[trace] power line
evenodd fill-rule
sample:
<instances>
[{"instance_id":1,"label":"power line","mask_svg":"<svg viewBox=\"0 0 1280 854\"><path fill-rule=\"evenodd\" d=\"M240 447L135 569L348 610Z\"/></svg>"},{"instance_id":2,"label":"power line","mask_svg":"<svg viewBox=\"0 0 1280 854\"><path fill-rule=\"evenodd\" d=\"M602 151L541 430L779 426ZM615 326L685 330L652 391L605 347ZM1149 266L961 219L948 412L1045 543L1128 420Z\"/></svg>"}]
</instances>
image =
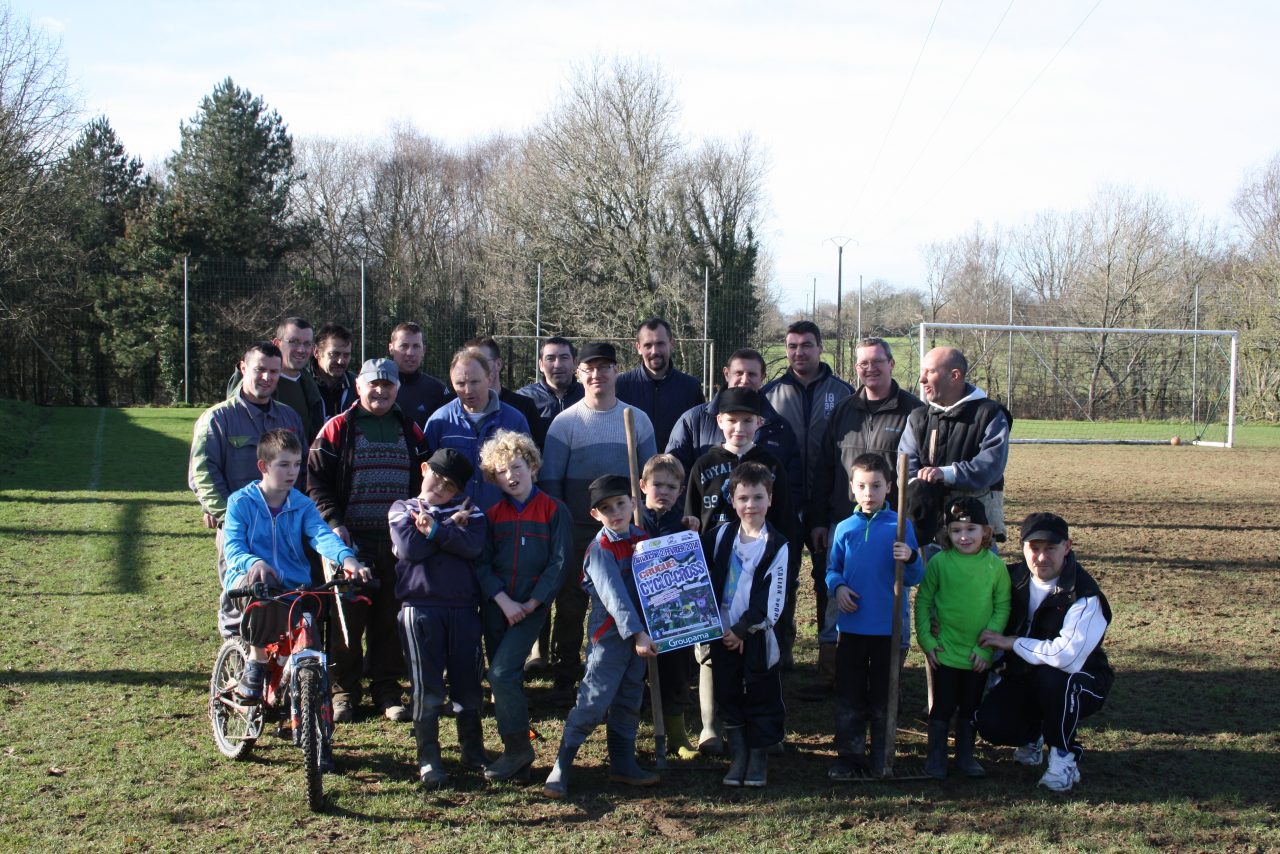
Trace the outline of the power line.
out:
<instances>
[{"instance_id":1,"label":"power line","mask_svg":"<svg viewBox=\"0 0 1280 854\"><path fill-rule=\"evenodd\" d=\"M877 243L890 237L932 203L946 186L959 174L994 135L1060 55L1104 0L1098 0L1071 32L1059 47L988 132L950 174L936 185L935 191L921 204L905 217L875 239Z\"/></svg>"},{"instance_id":2,"label":"power line","mask_svg":"<svg viewBox=\"0 0 1280 854\"><path fill-rule=\"evenodd\" d=\"M874 158L867 172L867 176L850 209L851 215L857 212L858 207L873 177L887 142L891 135L928 44L945 0L939 0L938 6L935 12L906 84Z\"/></svg>"},{"instance_id":3,"label":"power line","mask_svg":"<svg viewBox=\"0 0 1280 854\"><path fill-rule=\"evenodd\" d=\"M903 186L912 174L925 152L929 147L940 128L946 121L982 60L1012 8L1016 0L1011 0L998 21L953 97L941 116L928 135L924 143L902 177L889 193L891 197Z\"/></svg>"}]
</instances>

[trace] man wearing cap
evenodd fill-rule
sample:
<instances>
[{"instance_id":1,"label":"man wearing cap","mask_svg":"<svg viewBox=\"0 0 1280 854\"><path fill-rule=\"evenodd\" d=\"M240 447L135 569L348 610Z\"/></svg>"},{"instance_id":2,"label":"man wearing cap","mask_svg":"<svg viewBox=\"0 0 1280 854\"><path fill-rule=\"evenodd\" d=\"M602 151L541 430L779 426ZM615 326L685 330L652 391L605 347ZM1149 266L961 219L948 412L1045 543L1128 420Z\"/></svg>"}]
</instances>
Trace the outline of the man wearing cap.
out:
<instances>
[{"instance_id":1,"label":"man wearing cap","mask_svg":"<svg viewBox=\"0 0 1280 854\"><path fill-rule=\"evenodd\" d=\"M889 462L891 471L896 471L898 446L909 414L924 404L917 397L899 386L892 376L895 364L889 343L880 338L866 338L858 342L856 349L856 369L861 385L857 392L838 403L825 426L816 464L812 472L812 487L806 515L810 539L817 553L827 553L832 528L852 515L854 508L849 486L853 473L852 462L864 453L879 453ZM838 610L834 601L828 598L825 583L826 567L814 565L814 587L817 606L819 649L817 681L796 694L809 699L830 696L834 684ZM889 507L896 509L896 478L890 482Z\"/></svg>"},{"instance_id":2,"label":"man wearing cap","mask_svg":"<svg viewBox=\"0 0 1280 854\"><path fill-rule=\"evenodd\" d=\"M584 397L583 385L576 378L577 349L567 338L555 336L544 341L539 352L538 368L543 378L518 390L517 394L530 398L539 412L539 424L535 438L539 448L544 450L546 433L555 417ZM536 439L540 433L541 441Z\"/></svg>"},{"instance_id":3,"label":"man wearing cap","mask_svg":"<svg viewBox=\"0 0 1280 854\"><path fill-rule=\"evenodd\" d=\"M357 403L325 424L309 452L307 492L328 524L353 547L380 583L369 606L343 603L350 646L339 631L330 632L330 663L335 721L349 721L359 701L362 666L360 639L367 629L371 696L390 720L409 720L410 712L404 707L398 679L404 668L396 622L395 565L387 514L392 502L420 493L422 464L427 458L422 430L396 406L400 373L391 359L371 359L364 363L356 379Z\"/></svg>"},{"instance_id":4,"label":"man wearing cap","mask_svg":"<svg viewBox=\"0 0 1280 854\"><path fill-rule=\"evenodd\" d=\"M1056 792L1067 792L1081 779L1077 763L1084 751L1077 737L1079 721L1101 709L1115 677L1101 644L1112 616L1108 601L1095 580L1078 562L1073 551L1067 521L1053 513L1031 513L1021 525L1023 560L1008 565L1012 591L1011 611L1005 634L984 631L979 644L1004 653L995 670L997 680L974 716L979 733L990 743L1017 746L1013 756L1018 763L1036 768L1043 761L1042 744L1049 747L1049 766L1038 784Z\"/></svg>"},{"instance_id":5,"label":"man wearing cap","mask_svg":"<svg viewBox=\"0 0 1280 854\"><path fill-rule=\"evenodd\" d=\"M670 326L664 319L654 317L644 321L637 330L635 349L641 360L640 366L618 377L616 391L618 399L645 411L653 425L657 448L665 448L673 428L682 414L692 407L704 403L701 385L696 378L673 367L672 362L672 335Z\"/></svg>"},{"instance_id":6,"label":"man wearing cap","mask_svg":"<svg viewBox=\"0 0 1280 854\"><path fill-rule=\"evenodd\" d=\"M911 411L898 450L908 455L909 503L920 544L934 539L944 506L955 495L973 495L983 504L996 541L1003 542L1006 534L1004 514L1004 479L1012 417L1005 407L965 380L969 366L962 351L951 347L937 347L927 353L921 363L920 384L928 405Z\"/></svg>"},{"instance_id":7,"label":"man wearing cap","mask_svg":"<svg viewBox=\"0 0 1280 854\"><path fill-rule=\"evenodd\" d=\"M281 374L282 352L273 342L263 341L249 346L239 364L238 372L243 379L236 383L236 389L227 399L207 409L196 421L189 460L189 485L201 503L204 527L216 530L217 568L220 589L226 572L223 524L231 494L260 478L257 451L259 438L268 431L282 428L292 431L302 439L305 433L301 418L291 407L273 398ZM237 609L225 607L219 611L219 629L224 638L238 634L241 614Z\"/></svg>"},{"instance_id":8,"label":"man wearing cap","mask_svg":"<svg viewBox=\"0 0 1280 854\"><path fill-rule=\"evenodd\" d=\"M584 398L555 418L548 432L539 483L549 495L565 502L574 521L574 556L569 566L581 566L587 548L599 528L592 516L589 490L591 482L604 475L630 476L623 412L632 410L640 466L656 452L654 430L646 413L619 401L616 394L617 364L616 349L608 342L592 342L582 348L577 372L584 387ZM550 649L557 697L569 701L581 665L580 658L587 601L576 573L569 572L555 602Z\"/></svg>"}]
</instances>

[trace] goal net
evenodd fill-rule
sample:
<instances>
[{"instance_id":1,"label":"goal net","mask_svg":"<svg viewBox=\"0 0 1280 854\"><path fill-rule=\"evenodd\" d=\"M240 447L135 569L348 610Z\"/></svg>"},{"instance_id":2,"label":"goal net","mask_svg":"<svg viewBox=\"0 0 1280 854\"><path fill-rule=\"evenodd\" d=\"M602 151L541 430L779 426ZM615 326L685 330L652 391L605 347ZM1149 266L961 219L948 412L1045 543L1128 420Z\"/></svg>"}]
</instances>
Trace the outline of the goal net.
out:
<instances>
[{"instance_id":1,"label":"goal net","mask_svg":"<svg viewBox=\"0 0 1280 854\"><path fill-rule=\"evenodd\" d=\"M1235 398L1238 338L1237 331L1034 326L924 322L919 326L919 357L935 346L956 346L964 352L970 365L969 380L1008 407L1015 419L1012 442L1078 444L1190 444L1231 447L1234 440Z\"/></svg>"}]
</instances>

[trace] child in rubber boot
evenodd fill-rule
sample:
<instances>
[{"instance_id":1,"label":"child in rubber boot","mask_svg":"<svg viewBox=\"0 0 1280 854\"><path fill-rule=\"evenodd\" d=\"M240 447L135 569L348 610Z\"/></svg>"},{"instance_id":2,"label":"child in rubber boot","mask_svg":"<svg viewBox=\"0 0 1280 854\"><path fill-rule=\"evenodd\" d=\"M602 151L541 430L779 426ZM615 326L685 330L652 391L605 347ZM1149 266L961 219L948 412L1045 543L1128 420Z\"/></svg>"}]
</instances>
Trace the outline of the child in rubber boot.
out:
<instances>
[{"instance_id":1,"label":"child in rubber boot","mask_svg":"<svg viewBox=\"0 0 1280 854\"><path fill-rule=\"evenodd\" d=\"M768 748L784 740L784 711L780 674L781 651L775 628L785 606L789 555L787 538L767 521L775 477L764 464L744 461L733 470L728 485L736 519L703 534L703 544L725 634L710 646L715 699L731 752L731 765L722 782L729 786L764 787L767 781Z\"/></svg>"},{"instance_id":2,"label":"child in rubber boot","mask_svg":"<svg viewBox=\"0 0 1280 854\"><path fill-rule=\"evenodd\" d=\"M674 455L658 453L645 463L640 481L644 502L641 515L642 525L648 537L658 537L690 530L698 530L699 524L697 517L683 515L679 501L685 478L684 466ZM667 754L688 760L700 755L689 739L686 729L685 712L690 704L689 682L696 666L693 646L667 652L657 657Z\"/></svg>"},{"instance_id":3,"label":"child in rubber boot","mask_svg":"<svg viewBox=\"0 0 1280 854\"><path fill-rule=\"evenodd\" d=\"M906 627L909 604L906 588L920 583L924 572L911 522L905 522L904 541L897 541L897 513L886 504L893 475L889 462L879 453L865 453L851 463L850 492L856 504L855 512L836 527L829 552L826 587L837 607L836 668L834 686L836 763L827 770L830 780L850 781L869 771L872 777L879 778L884 774L893 620L898 619ZM895 574L897 561L903 562L903 591L900 612L893 615ZM871 750L868 764L865 739L868 720L871 726Z\"/></svg>"},{"instance_id":4,"label":"child in rubber boot","mask_svg":"<svg viewBox=\"0 0 1280 854\"><path fill-rule=\"evenodd\" d=\"M500 487L504 497L487 510L488 537L476 572L484 601L481 612L497 726L504 748L502 755L485 769L485 778L492 781L515 780L527 783L535 755L530 740L529 706L524 690L524 663L548 618L548 606L561 587L572 553L572 520L566 505L534 486L542 458L530 435L501 429L480 449L480 467L486 479Z\"/></svg>"},{"instance_id":5,"label":"child in rubber boot","mask_svg":"<svg viewBox=\"0 0 1280 854\"><path fill-rule=\"evenodd\" d=\"M643 531L631 524L635 509L629 478L609 474L590 482L591 515L604 526L586 550L582 583L592 602L587 626L589 646L585 672L576 702L567 717L555 765L544 785L544 796L555 799L567 798L571 768L578 749L597 725L606 720L610 781L637 786L657 785L660 776L642 769L635 759L635 744L647 666L644 658L657 655L657 649L646 630L631 566L634 544L648 538Z\"/></svg>"},{"instance_id":6,"label":"child in rubber boot","mask_svg":"<svg viewBox=\"0 0 1280 854\"><path fill-rule=\"evenodd\" d=\"M983 631L1002 632L1010 614L1011 592L1009 573L990 548L992 532L982 503L969 495L951 500L945 508L944 523L948 545L928 562L924 579L917 592L915 620L918 639L933 674L933 694L928 723L928 750L924 772L935 779L945 779L947 772L947 737L951 715L957 714L955 737L956 766L962 774L972 777L986 776L973 754L976 731L973 720L981 698L993 651L978 645Z\"/></svg>"},{"instance_id":7,"label":"child in rubber boot","mask_svg":"<svg viewBox=\"0 0 1280 854\"><path fill-rule=\"evenodd\" d=\"M397 619L412 686L412 708L420 782L427 788L438 788L449 781L440 757L439 716L446 698L445 677L448 673L448 697L461 709L455 717L462 765L470 769L483 770L489 759L484 752L480 712L482 697L480 679L480 596L474 565L481 554L486 536L487 519L460 491L473 475L471 462L456 450L441 448L422 464L423 481L420 497L393 502L388 514L397 575L396 598L402 603Z\"/></svg>"},{"instance_id":8,"label":"child in rubber boot","mask_svg":"<svg viewBox=\"0 0 1280 854\"><path fill-rule=\"evenodd\" d=\"M236 589L262 582L288 590L311 583L311 569L302 547L305 540L319 553L342 566L346 576L368 580L369 572L358 560L355 553L326 524L311 499L293 487L301 471L303 449L297 434L282 428L264 433L257 444L257 467L263 478L236 491L229 498L224 530L227 570L224 580L225 589ZM260 704L268 661L266 647L291 628L288 621L292 610L295 624L304 610L316 611L315 597L304 597L300 602L266 601L254 604L246 611L239 630L250 646L250 653L243 676L235 689L234 699L242 705Z\"/></svg>"}]
</instances>

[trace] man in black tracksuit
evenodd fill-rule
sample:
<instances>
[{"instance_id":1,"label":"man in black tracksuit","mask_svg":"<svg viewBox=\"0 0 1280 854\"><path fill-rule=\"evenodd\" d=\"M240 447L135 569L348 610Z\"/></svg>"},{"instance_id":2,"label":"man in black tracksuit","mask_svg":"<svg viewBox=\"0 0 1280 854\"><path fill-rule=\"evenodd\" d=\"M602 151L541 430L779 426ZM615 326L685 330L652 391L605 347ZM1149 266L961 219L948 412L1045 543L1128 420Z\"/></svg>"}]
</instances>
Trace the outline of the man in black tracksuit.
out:
<instances>
[{"instance_id":1,"label":"man in black tracksuit","mask_svg":"<svg viewBox=\"0 0 1280 854\"><path fill-rule=\"evenodd\" d=\"M1077 737L1079 720L1101 709L1115 677L1101 643L1112 617L1108 601L1095 580L1076 560L1065 519L1050 513L1033 513L1022 522L1023 560L1009 565L1012 587L1012 607L1005 635L984 630L979 642L982 646L1005 651L995 670L998 679L975 714L975 723L981 736L991 743L1018 746L1014 759L1024 765L1037 766L1042 762L1041 743L1049 745L1049 766L1039 784L1057 792L1067 792L1081 779L1077 764L1084 751Z\"/></svg>"}]
</instances>

